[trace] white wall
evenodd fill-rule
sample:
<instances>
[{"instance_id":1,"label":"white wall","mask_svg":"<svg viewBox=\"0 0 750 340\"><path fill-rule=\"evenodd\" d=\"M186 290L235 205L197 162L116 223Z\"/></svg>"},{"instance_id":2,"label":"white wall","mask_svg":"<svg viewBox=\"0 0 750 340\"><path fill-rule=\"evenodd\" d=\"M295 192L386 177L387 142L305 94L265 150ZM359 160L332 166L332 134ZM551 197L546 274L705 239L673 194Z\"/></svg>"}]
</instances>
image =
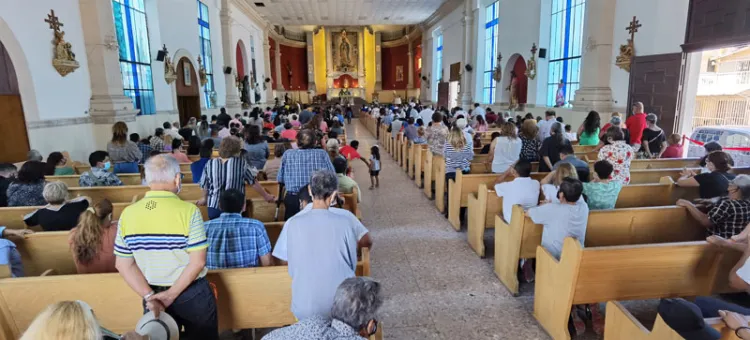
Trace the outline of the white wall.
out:
<instances>
[{"instance_id":1,"label":"white wall","mask_svg":"<svg viewBox=\"0 0 750 340\"><path fill-rule=\"evenodd\" d=\"M629 0L627 1L617 1L615 21L614 23L615 31L613 38L613 63L619 52L619 47L629 39L629 34L625 29L636 15L642 25L635 37L635 53L639 56L682 52L680 45L684 43L689 0ZM611 87L616 107L626 107L630 74L613 64L612 66Z\"/></svg>"},{"instance_id":2,"label":"white wall","mask_svg":"<svg viewBox=\"0 0 750 340\"><path fill-rule=\"evenodd\" d=\"M246 75L250 75L252 71L252 67L251 40L254 45L257 83L262 87L264 77L272 77L265 74L265 52L263 46L264 38L262 27L245 15L234 5L230 5L232 17L231 35L233 43L230 49L232 52L232 59L235 60L237 42L241 40L245 45L246 59L244 62ZM266 102L266 91L261 91L261 103ZM254 94L251 90L250 94L254 99Z\"/></svg>"},{"instance_id":3,"label":"white wall","mask_svg":"<svg viewBox=\"0 0 750 340\"><path fill-rule=\"evenodd\" d=\"M464 7L460 6L453 11L427 30L424 34L430 36L434 36L432 48L428 50L423 49L423 60L427 59L434 63L435 54L437 46L436 31L442 32L443 36L443 61L442 65L433 65L433 82L436 84L439 80L437 77L437 70L442 68L444 80L448 81L450 74L450 65L458 62L462 62L463 56L462 46L464 33L461 21L462 20Z\"/></svg>"}]
</instances>

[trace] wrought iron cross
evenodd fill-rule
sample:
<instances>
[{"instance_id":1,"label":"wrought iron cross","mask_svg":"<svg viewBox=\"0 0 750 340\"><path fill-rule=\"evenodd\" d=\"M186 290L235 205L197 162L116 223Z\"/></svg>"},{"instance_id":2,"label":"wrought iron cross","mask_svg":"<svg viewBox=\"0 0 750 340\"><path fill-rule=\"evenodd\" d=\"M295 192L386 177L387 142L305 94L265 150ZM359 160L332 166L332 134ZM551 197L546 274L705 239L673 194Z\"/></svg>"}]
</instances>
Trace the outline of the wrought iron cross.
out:
<instances>
[{"instance_id":1,"label":"wrought iron cross","mask_svg":"<svg viewBox=\"0 0 750 340\"><path fill-rule=\"evenodd\" d=\"M45 22L49 23L50 27L50 29L52 29L57 32L60 31L60 27L64 26L64 24L60 22L59 23L59 19L55 14L53 9L49 15L48 13L48 18L44 20Z\"/></svg>"},{"instance_id":2,"label":"wrought iron cross","mask_svg":"<svg viewBox=\"0 0 750 340\"><path fill-rule=\"evenodd\" d=\"M643 26L639 23L639 21L635 15L626 30L630 33L631 37L630 40L633 41L635 33L638 32L638 29Z\"/></svg>"}]
</instances>

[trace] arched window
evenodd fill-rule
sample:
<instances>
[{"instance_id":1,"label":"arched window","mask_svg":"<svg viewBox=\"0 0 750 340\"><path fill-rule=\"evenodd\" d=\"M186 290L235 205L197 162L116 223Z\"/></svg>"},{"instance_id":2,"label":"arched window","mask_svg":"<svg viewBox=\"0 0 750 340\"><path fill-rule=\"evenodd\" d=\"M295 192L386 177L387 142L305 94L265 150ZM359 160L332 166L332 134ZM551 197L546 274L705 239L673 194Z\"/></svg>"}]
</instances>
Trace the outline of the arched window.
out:
<instances>
[{"instance_id":1,"label":"arched window","mask_svg":"<svg viewBox=\"0 0 750 340\"><path fill-rule=\"evenodd\" d=\"M207 5L198 0L198 16L199 32L200 50L203 67L205 69L208 81L204 87L204 97L206 105L206 108L211 108L214 106L211 100L211 97L214 91L214 87L212 53L211 47L209 10Z\"/></svg>"},{"instance_id":2,"label":"arched window","mask_svg":"<svg viewBox=\"0 0 750 340\"><path fill-rule=\"evenodd\" d=\"M483 95L484 103L489 104L494 103L495 95L495 82L493 79L493 73L496 63L498 33L499 11L499 1L495 1L495 2L486 7L485 40L485 59L484 64L485 66L483 84Z\"/></svg>"},{"instance_id":3,"label":"arched window","mask_svg":"<svg viewBox=\"0 0 750 340\"><path fill-rule=\"evenodd\" d=\"M150 50L144 0L112 0L115 30L119 46L119 58L123 84L124 94L132 99L136 108L140 109L140 115L148 115L156 113L152 76Z\"/></svg>"},{"instance_id":4,"label":"arched window","mask_svg":"<svg viewBox=\"0 0 750 340\"><path fill-rule=\"evenodd\" d=\"M579 89L584 21L585 17L585 0L552 0L551 34L549 64L547 106L556 106L556 100L559 84L562 83L563 106L569 106L575 95L575 91Z\"/></svg>"}]
</instances>

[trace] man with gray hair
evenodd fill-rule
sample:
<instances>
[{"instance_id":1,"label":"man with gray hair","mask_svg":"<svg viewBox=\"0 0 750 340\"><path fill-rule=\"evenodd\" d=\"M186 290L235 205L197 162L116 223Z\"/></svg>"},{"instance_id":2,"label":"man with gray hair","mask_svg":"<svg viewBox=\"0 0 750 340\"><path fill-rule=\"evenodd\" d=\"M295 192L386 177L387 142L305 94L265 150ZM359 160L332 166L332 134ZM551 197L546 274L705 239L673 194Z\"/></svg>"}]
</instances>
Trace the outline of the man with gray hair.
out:
<instances>
[{"instance_id":1,"label":"man with gray hair","mask_svg":"<svg viewBox=\"0 0 750 340\"><path fill-rule=\"evenodd\" d=\"M308 190L313 203L286 221L273 252L273 256L288 263L288 270L292 280L292 303L291 310L299 321L317 315L329 316L336 289L341 282L348 278L355 277L358 243L368 232L357 219L345 214L331 211L330 207L335 202L338 192L338 182L334 171L320 170L313 174Z\"/></svg>"},{"instance_id":2,"label":"man with gray hair","mask_svg":"<svg viewBox=\"0 0 750 340\"><path fill-rule=\"evenodd\" d=\"M380 283L370 278L360 277L345 279L337 288L330 313L330 318L318 315L301 321L291 326L276 330L263 337L263 340L297 340L320 339L355 340L365 339L377 332L378 324L375 317L378 310L382 304L381 288Z\"/></svg>"},{"instance_id":3,"label":"man with gray hair","mask_svg":"<svg viewBox=\"0 0 750 340\"><path fill-rule=\"evenodd\" d=\"M32 149L27 154L27 161L34 161L43 162L43 157L41 154L38 150Z\"/></svg>"},{"instance_id":4,"label":"man with gray hair","mask_svg":"<svg viewBox=\"0 0 750 340\"><path fill-rule=\"evenodd\" d=\"M157 318L160 312L165 311L185 330L180 339L218 339L218 323L216 301L208 282L205 278L207 271L205 267L207 243L206 233L200 211L194 204L182 200L177 195L182 187L182 177L178 161L169 155L157 155L148 159L144 166L146 180L150 189L141 200L129 206L122 212L115 241L116 268L128 284L143 300L145 310L153 311Z\"/></svg>"}]
</instances>

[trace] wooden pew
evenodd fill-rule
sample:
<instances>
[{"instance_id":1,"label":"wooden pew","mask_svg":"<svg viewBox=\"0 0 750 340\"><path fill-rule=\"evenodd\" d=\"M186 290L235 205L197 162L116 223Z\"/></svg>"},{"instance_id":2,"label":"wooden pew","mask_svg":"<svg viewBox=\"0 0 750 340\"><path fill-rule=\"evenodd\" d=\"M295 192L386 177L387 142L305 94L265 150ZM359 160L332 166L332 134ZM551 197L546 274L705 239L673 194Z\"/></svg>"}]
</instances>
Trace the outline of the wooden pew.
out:
<instances>
[{"instance_id":1,"label":"wooden pew","mask_svg":"<svg viewBox=\"0 0 750 340\"><path fill-rule=\"evenodd\" d=\"M435 183L435 204L437 208L441 213L445 213L445 192L447 188L446 184L445 171L446 165L445 160L443 156L433 156L433 163L434 175L433 179Z\"/></svg>"},{"instance_id":2,"label":"wooden pew","mask_svg":"<svg viewBox=\"0 0 750 340\"><path fill-rule=\"evenodd\" d=\"M469 194L467 203L468 209L467 213L468 225L467 240L471 248L481 257L485 257L484 235L485 229L491 229L495 227L495 216L503 216L502 205L503 199L496 194L491 183L486 184L481 183L477 192ZM624 186L620 192L615 209L629 208L648 207L669 206L674 205L677 200L681 198L692 200L699 197L698 188L682 188L669 183L663 184L648 184ZM449 220L454 223L451 217L449 210Z\"/></svg>"},{"instance_id":3,"label":"wooden pew","mask_svg":"<svg viewBox=\"0 0 750 340\"><path fill-rule=\"evenodd\" d=\"M741 257L740 252L709 245L706 241L617 246L597 246L582 248L578 242L571 238L565 238L561 259L557 260L541 246L537 247L537 271L535 287L534 314L544 329L555 339L570 339L567 326L572 305L596 303L614 300L640 300L673 297L707 296L732 291L727 285L729 272Z\"/></svg>"},{"instance_id":4,"label":"wooden pew","mask_svg":"<svg viewBox=\"0 0 750 340\"><path fill-rule=\"evenodd\" d=\"M362 218L360 209L359 208L358 195L358 191L356 186L351 194L341 194L344 199L344 203L341 209L345 209L349 211L360 219Z\"/></svg>"},{"instance_id":5,"label":"wooden pew","mask_svg":"<svg viewBox=\"0 0 750 340\"><path fill-rule=\"evenodd\" d=\"M59 181L65 183L69 187L79 187L79 183L80 175L67 175L63 176L45 176L45 180L49 182ZM118 177L125 185L141 185L141 178L140 174L119 174ZM190 174L191 180L192 183L192 174Z\"/></svg>"},{"instance_id":6,"label":"wooden pew","mask_svg":"<svg viewBox=\"0 0 750 340\"><path fill-rule=\"evenodd\" d=\"M427 145L419 145L419 148L415 152L415 164L413 177L418 188L421 188L423 184L423 174L425 167L427 153L431 153Z\"/></svg>"},{"instance_id":7,"label":"wooden pew","mask_svg":"<svg viewBox=\"0 0 750 340\"><path fill-rule=\"evenodd\" d=\"M667 207L654 207L591 211L589 215L586 237L586 247L694 241L705 239L705 228L692 218L684 207L669 206ZM518 263L519 259L530 259L536 256L536 249L541 243L543 226L535 224L525 215L522 206L513 206L513 215L511 224L507 224L500 216L495 216L495 250L494 261L495 273L512 294L518 294L519 283L517 277Z\"/></svg>"},{"instance_id":8,"label":"wooden pew","mask_svg":"<svg viewBox=\"0 0 750 340\"><path fill-rule=\"evenodd\" d=\"M618 301L609 301L606 306L606 310L604 340L682 340L683 338L665 323L658 313L653 329L649 330L645 327ZM719 331L722 335L721 339L725 340L738 339L720 318L704 318L705 324Z\"/></svg>"},{"instance_id":9,"label":"wooden pew","mask_svg":"<svg viewBox=\"0 0 750 340\"><path fill-rule=\"evenodd\" d=\"M436 157L431 151L427 150L423 169L424 175L423 191L426 197L432 200L433 196L432 190L433 182L435 175L435 170L436 162L432 161Z\"/></svg>"},{"instance_id":10,"label":"wooden pew","mask_svg":"<svg viewBox=\"0 0 750 340\"><path fill-rule=\"evenodd\" d=\"M693 168L698 166L699 158L680 158L676 159L636 159L631 162L631 169L670 169Z\"/></svg>"},{"instance_id":11,"label":"wooden pew","mask_svg":"<svg viewBox=\"0 0 750 340\"><path fill-rule=\"evenodd\" d=\"M408 173L407 165L409 164L408 155L408 151L411 143L410 143L406 137L406 136L402 135L400 143L401 143L400 156L400 162L402 169L403 170Z\"/></svg>"},{"instance_id":12,"label":"wooden pew","mask_svg":"<svg viewBox=\"0 0 750 340\"><path fill-rule=\"evenodd\" d=\"M573 145L574 152L577 153L586 153L591 152L598 147L596 146L598 145L591 145L587 146L579 145Z\"/></svg>"}]
</instances>

